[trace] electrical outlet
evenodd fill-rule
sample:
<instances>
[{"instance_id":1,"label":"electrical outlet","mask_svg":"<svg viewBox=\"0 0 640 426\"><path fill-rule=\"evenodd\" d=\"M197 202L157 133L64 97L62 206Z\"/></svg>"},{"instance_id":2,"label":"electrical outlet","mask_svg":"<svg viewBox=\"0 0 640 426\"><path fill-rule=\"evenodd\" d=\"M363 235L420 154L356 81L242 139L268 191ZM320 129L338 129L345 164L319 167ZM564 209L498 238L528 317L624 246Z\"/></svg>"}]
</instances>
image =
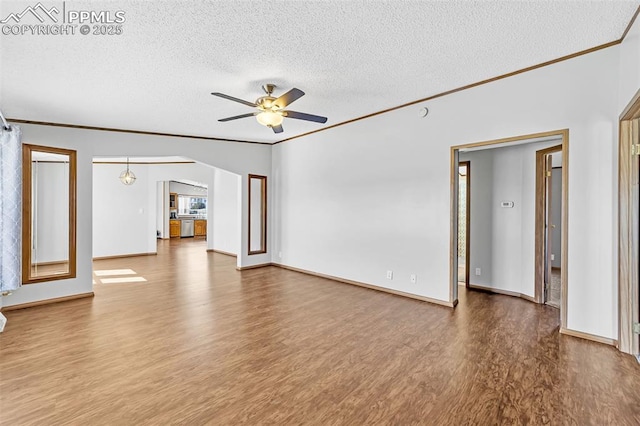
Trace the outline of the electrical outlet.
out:
<instances>
[{"instance_id":1,"label":"electrical outlet","mask_svg":"<svg viewBox=\"0 0 640 426\"><path fill-rule=\"evenodd\" d=\"M475 268L475 274L476 276L480 276L481 274L481 268Z\"/></svg>"},{"instance_id":2,"label":"electrical outlet","mask_svg":"<svg viewBox=\"0 0 640 426\"><path fill-rule=\"evenodd\" d=\"M555 255L553 254L552 253L550 257L552 261L555 260Z\"/></svg>"},{"instance_id":3,"label":"electrical outlet","mask_svg":"<svg viewBox=\"0 0 640 426\"><path fill-rule=\"evenodd\" d=\"M411 274L413 275L410 275L410 282L414 284L417 282L417 276L415 274Z\"/></svg>"},{"instance_id":4,"label":"electrical outlet","mask_svg":"<svg viewBox=\"0 0 640 426\"><path fill-rule=\"evenodd\" d=\"M278 257L281 258L282 258L282 254L281 250L278 254Z\"/></svg>"},{"instance_id":5,"label":"electrical outlet","mask_svg":"<svg viewBox=\"0 0 640 426\"><path fill-rule=\"evenodd\" d=\"M386 274L386 278L390 280L394 279L393 278L393 271L389 270L387 270Z\"/></svg>"}]
</instances>

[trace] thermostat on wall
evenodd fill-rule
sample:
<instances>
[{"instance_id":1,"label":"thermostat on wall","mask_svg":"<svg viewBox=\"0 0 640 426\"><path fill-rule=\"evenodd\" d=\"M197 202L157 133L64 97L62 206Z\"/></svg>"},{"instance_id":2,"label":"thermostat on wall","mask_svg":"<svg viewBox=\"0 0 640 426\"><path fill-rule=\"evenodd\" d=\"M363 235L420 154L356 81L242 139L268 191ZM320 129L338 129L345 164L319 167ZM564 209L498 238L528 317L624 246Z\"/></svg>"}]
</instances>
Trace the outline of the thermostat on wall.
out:
<instances>
[{"instance_id":1,"label":"thermostat on wall","mask_svg":"<svg viewBox=\"0 0 640 426\"><path fill-rule=\"evenodd\" d=\"M501 207L504 208L513 208L514 206L514 202L512 201L502 201L501 203Z\"/></svg>"}]
</instances>

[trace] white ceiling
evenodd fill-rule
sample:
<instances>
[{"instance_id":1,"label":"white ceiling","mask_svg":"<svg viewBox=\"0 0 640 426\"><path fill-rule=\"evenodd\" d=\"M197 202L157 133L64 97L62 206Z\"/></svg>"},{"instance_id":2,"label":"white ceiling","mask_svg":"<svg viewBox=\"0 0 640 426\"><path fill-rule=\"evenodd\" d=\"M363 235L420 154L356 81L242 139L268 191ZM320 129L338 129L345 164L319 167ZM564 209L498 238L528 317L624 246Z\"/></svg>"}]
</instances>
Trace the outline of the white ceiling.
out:
<instances>
[{"instance_id":1,"label":"white ceiling","mask_svg":"<svg viewBox=\"0 0 640 426\"><path fill-rule=\"evenodd\" d=\"M639 6L640 1L217 1L75 1L66 1L67 10L125 11L123 35L0 35L0 109L10 118L257 141L273 142L540 63L619 39ZM260 85L270 82L277 83L276 96L295 86L307 93L289 108L330 118L325 125L291 119L283 121L284 133L277 135L250 118L219 124L216 119L252 111L249 107L209 95L215 90L253 102L261 93ZM0 20L36 1L0 1ZM62 1L42 1L46 7L61 6ZM27 16L22 23L39 23Z\"/></svg>"}]
</instances>

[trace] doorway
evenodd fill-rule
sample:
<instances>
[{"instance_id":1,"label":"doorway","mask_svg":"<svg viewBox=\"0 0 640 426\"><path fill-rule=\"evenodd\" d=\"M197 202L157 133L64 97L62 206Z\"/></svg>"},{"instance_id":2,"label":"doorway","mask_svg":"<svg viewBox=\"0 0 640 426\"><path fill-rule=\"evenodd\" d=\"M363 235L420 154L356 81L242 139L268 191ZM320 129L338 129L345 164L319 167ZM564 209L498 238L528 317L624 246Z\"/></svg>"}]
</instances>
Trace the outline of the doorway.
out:
<instances>
[{"instance_id":1,"label":"doorway","mask_svg":"<svg viewBox=\"0 0 640 426\"><path fill-rule=\"evenodd\" d=\"M470 183L471 179L470 165L470 161L459 162L458 174L459 172L458 193L458 244L457 248L458 252L458 285L464 285L467 289L469 286L470 248L470 191L471 187Z\"/></svg>"},{"instance_id":2,"label":"doorway","mask_svg":"<svg viewBox=\"0 0 640 426\"><path fill-rule=\"evenodd\" d=\"M468 287L522 298L537 303L544 303L544 270L548 266L547 282L551 284L554 272L558 274L559 294L560 325L561 331L565 330L566 322L568 232L567 234L568 167L569 131L566 129L461 145L451 146L450 301L455 307L458 301L458 289L462 271L473 279ZM560 209L560 217L545 220L546 206L542 211L542 231L535 229L536 217L536 195L537 184L536 151L551 147L561 155L556 160L559 164L556 172L560 186L560 200L555 203ZM469 189L463 198L459 192L468 178L460 171L461 161L470 161L467 176L474 170L473 195ZM556 225L557 234L560 238L559 249L552 242L555 233L545 238L544 223ZM484 235L483 240L467 234L463 245L459 239L465 233L460 232L463 226L471 232ZM554 269L552 261L545 262L545 255L551 260L551 253L560 266ZM546 158L553 174L554 158L552 154ZM470 260L468 265L466 257L460 255L463 246ZM462 210L467 214L464 221L459 217ZM548 203L551 208L554 200L550 198ZM466 203L467 209L462 209L461 203ZM471 259L474 252L477 259ZM470 225L466 228L466 218Z\"/></svg>"},{"instance_id":3,"label":"doorway","mask_svg":"<svg viewBox=\"0 0 640 426\"><path fill-rule=\"evenodd\" d=\"M560 308L562 299L562 261L562 243L561 239L562 217L562 144L536 151L536 211L535 215L536 249L536 294L535 298L537 302Z\"/></svg>"}]
</instances>

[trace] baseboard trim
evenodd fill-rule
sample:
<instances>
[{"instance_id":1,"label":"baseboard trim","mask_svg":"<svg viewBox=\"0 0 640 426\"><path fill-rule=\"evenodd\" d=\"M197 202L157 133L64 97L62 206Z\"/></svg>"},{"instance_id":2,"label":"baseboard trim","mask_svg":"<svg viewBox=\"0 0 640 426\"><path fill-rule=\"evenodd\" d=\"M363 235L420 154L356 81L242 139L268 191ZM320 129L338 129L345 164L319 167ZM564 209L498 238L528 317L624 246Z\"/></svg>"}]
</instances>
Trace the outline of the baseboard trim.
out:
<instances>
[{"instance_id":1,"label":"baseboard trim","mask_svg":"<svg viewBox=\"0 0 640 426\"><path fill-rule=\"evenodd\" d=\"M259 264L247 266L240 267L236 267L236 270L241 271L245 270L261 268L271 266L275 266L271 263L265 263L263 264Z\"/></svg>"},{"instance_id":2,"label":"baseboard trim","mask_svg":"<svg viewBox=\"0 0 640 426\"><path fill-rule=\"evenodd\" d=\"M560 330L560 334L562 334L570 336L584 339L617 347L618 343L617 340L587 333L574 330L562 327Z\"/></svg>"},{"instance_id":3,"label":"baseboard trim","mask_svg":"<svg viewBox=\"0 0 640 426\"><path fill-rule=\"evenodd\" d=\"M237 254L235 254L228 252L216 249L207 249L207 252L212 252L229 256L236 258L237 258Z\"/></svg>"},{"instance_id":4,"label":"baseboard trim","mask_svg":"<svg viewBox=\"0 0 640 426\"><path fill-rule=\"evenodd\" d=\"M88 292L61 297L41 300L37 301L14 305L4 306L0 309L3 312L24 309L39 306L63 302L90 297L94 297L94 292Z\"/></svg>"},{"instance_id":5,"label":"baseboard trim","mask_svg":"<svg viewBox=\"0 0 640 426\"><path fill-rule=\"evenodd\" d=\"M530 302L534 303L538 303L534 297L524 294L512 291L500 289L495 288L482 285L474 284L469 284L469 289L475 289L485 291L492 293L504 295L521 298Z\"/></svg>"},{"instance_id":6,"label":"baseboard trim","mask_svg":"<svg viewBox=\"0 0 640 426\"><path fill-rule=\"evenodd\" d=\"M451 302L441 300L413 294L397 290L390 289L378 286L341 278L338 277L297 268L282 264L272 263L272 266L278 267L289 270L335 281L346 284L354 285L360 287L404 297L451 308L453 308L457 305L458 300Z\"/></svg>"},{"instance_id":7,"label":"baseboard trim","mask_svg":"<svg viewBox=\"0 0 640 426\"><path fill-rule=\"evenodd\" d=\"M145 253L137 253L118 255L109 256L97 257L93 257L93 261L100 260L106 260L111 259L126 258L131 257L148 256L157 255L157 252L147 252Z\"/></svg>"}]
</instances>

